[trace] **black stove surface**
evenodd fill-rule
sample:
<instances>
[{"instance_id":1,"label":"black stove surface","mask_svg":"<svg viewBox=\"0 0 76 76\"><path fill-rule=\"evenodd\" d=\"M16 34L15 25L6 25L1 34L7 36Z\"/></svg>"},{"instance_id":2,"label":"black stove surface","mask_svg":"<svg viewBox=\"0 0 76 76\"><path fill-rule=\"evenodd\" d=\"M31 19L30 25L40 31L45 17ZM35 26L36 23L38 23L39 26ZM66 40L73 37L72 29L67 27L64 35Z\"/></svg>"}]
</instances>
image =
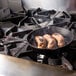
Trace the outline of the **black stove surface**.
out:
<instances>
[{"instance_id":1,"label":"black stove surface","mask_svg":"<svg viewBox=\"0 0 76 76\"><path fill-rule=\"evenodd\" d=\"M25 39L26 39L28 34L33 30L37 29L36 23L32 20L33 14L34 12L34 17L35 17L37 22L39 23L46 22L46 20L50 20L49 15L51 11L46 12L46 11L43 12L39 9L38 9L35 11L32 11L32 14L29 10L28 13L27 12L26 16L29 16L25 18L24 16L26 15L24 14L18 16L18 13L16 17L12 16L13 17L9 18L3 20L2 19L0 24L1 28L5 31L3 31L4 33L3 38L0 39L1 40L0 45L0 53L5 54L16 57L30 60L41 63L51 65L59 65L64 67L64 66L68 68L69 70L76 69L76 60L75 56L76 52L75 53L76 49L74 48L73 50L73 47L75 47L75 44L72 43L69 48L64 49L64 52L61 54L53 54L47 53L43 54L45 53L40 53L36 52L31 48L27 42L28 41L19 42L16 40ZM72 28L74 30L74 34L76 34L75 32L76 32L75 26L76 26L75 24ZM62 15L59 20L58 21L58 22L62 20L63 20L64 17ZM52 11L52 14L56 12L57 11ZM58 20L55 20L55 23L57 23L56 21ZM38 12L36 13L36 11L38 11L40 12ZM62 27L64 26L59 26ZM66 24L65 25L66 27Z\"/></svg>"}]
</instances>

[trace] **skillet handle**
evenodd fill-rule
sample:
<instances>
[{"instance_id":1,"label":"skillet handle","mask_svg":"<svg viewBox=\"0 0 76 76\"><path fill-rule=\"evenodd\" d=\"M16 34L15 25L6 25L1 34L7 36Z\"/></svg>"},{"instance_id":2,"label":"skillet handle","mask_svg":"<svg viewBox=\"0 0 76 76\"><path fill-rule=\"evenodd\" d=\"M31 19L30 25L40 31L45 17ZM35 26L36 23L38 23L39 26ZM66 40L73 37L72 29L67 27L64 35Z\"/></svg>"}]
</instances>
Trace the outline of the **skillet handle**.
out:
<instances>
[{"instance_id":1,"label":"skillet handle","mask_svg":"<svg viewBox=\"0 0 76 76\"><path fill-rule=\"evenodd\" d=\"M15 32L11 35L15 37L16 36L20 36L18 37L22 38L26 35L33 31L32 29L28 30L27 30L19 32Z\"/></svg>"}]
</instances>

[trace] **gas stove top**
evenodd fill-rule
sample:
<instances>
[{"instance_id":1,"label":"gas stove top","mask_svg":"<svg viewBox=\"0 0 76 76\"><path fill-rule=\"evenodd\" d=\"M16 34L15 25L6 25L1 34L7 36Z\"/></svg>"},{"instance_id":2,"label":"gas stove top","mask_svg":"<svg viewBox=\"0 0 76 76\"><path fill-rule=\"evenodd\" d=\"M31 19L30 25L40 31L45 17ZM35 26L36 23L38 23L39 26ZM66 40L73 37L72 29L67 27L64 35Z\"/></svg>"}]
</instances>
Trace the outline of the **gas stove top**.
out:
<instances>
[{"instance_id":1,"label":"gas stove top","mask_svg":"<svg viewBox=\"0 0 76 76\"><path fill-rule=\"evenodd\" d=\"M1 37L0 39L0 53L16 57L30 60L44 64L52 65L56 65L54 66L58 65L62 66L62 67L67 69L68 68L70 70L76 69L76 63L75 65L76 61L75 56L76 52L74 51L76 51L75 46L75 40L71 43L70 47L66 48L62 54L58 54L54 53L56 54L44 53L46 54L42 53L38 53L34 51L33 50L29 45L26 40L24 42L23 39L27 39L27 36L31 31L36 29L40 27L37 26L37 24L43 28L44 27L45 27L45 26L47 23L49 27L52 24L60 26L58 27L63 27L63 28L67 26L68 22L71 20L71 22L75 21L75 19L74 21L72 16L72 19L69 19L71 18L70 15L68 15L64 12L63 11L64 15L61 13L59 13L59 14L55 16L56 11L53 10L49 11L51 10L47 11L44 11L38 8L39 9L33 10L28 10L27 13L21 12L20 14L16 13L12 14L13 15L9 18L6 18L0 21L2 22L0 22L1 32L0 31L2 39ZM74 27L73 25L72 29L74 32L75 35L76 33L75 34L76 30L75 28L76 26L74 23ZM3 31L3 34L2 34L1 31L2 33ZM41 25L45 25L43 26ZM76 40L76 37L75 38Z\"/></svg>"}]
</instances>

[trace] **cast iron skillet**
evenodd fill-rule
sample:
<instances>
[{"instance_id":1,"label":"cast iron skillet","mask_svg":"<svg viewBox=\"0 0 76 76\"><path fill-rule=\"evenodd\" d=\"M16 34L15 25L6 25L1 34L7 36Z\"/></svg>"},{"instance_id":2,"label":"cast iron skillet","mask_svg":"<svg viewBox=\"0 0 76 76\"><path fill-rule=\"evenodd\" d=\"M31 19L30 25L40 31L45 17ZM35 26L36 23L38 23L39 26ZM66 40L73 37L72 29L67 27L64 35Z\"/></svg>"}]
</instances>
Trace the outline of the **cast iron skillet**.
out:
<instances>
[{"instance_id":1,"label":"cast iron skillet","mask_svg":"<svg viewBox=\"0 0 76 76\"><path fill-rule=\"evenodd\" d=\"M27 41L30 47L32 47L35 51L40 52L50 52L60 50L64 48L68 47L69 44L73 41L74 35L72 31L66 28L62 28L57 26L51 26L53 25L46 27L37 29L28 34L27 39ZM65 41L65 45L62 47L61 48L57 47L53 49L49 49L45 48L41 49L42 48L37 48L35 40L35 36L41 36L45 34L50 34L50 35L54 33L58 33L62 35L64 37ZM72 26L73 22L72 24L69 26Z\"/></svg>"}]
</instances>

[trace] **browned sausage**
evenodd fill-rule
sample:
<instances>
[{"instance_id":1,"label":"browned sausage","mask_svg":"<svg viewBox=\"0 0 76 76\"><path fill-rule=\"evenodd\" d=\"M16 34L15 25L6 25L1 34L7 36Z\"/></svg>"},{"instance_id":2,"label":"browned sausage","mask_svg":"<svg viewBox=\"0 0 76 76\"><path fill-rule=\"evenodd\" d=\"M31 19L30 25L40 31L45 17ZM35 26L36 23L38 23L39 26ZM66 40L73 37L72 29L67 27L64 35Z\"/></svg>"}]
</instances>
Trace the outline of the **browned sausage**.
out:
<instances>
[{"instance_id":1,"label":"browned sausage","mask_svg":"<svg viewBox=\"0 0 76 76\"><path fill-rule=\"evenodd\" d=\"M62 35L58 33L54 33L53 35L52 33L52 37L53 37L57 40L58 44L59 47L63 47L65 45L65 41L63 36Z\"/></svg>"},{"instance_id":2,"label":"browned sausage","mask_svg":"<svg viewBox=\"0 0 76 76\"><path fill-rule=\"evenodd\" d=\"M35 36L35 38L37 45L38 48L46 48L46 39L41 36Z\"/></svg>"},{"instance_id":3,"label":"browned sausage","mask_svg":"<svg viewBox=\"0 0 76 76\"><path fill-rule=\"evenodd\" d=\"M47 34L43 35L43 36L47 41L48 43L47 48L49 49L53 49L56 45L56 41L51 35Z\"/></svg>"}]
</instances>

